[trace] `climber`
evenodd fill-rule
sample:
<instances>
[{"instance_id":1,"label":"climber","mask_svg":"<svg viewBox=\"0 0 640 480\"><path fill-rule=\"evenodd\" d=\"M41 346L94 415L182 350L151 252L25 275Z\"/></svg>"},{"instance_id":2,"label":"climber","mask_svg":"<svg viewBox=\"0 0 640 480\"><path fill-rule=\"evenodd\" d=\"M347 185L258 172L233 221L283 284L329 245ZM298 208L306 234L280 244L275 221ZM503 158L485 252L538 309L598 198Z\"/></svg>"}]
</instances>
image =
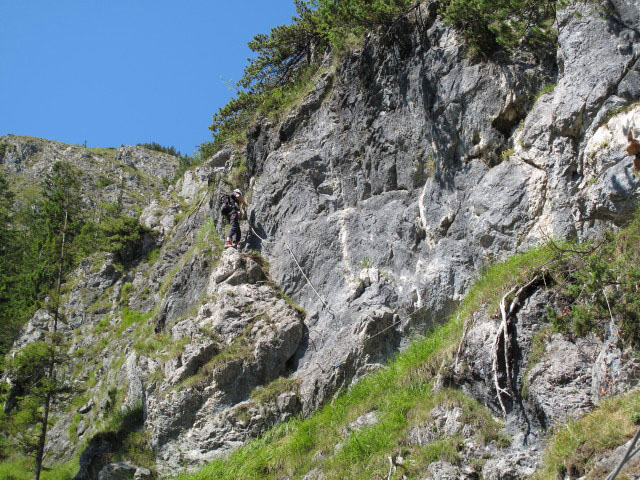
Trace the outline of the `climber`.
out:
<instances>
[{"instance_id":1,"label":"climber","mask_svg":"<svg viewBox=\"0 0 640 480\"><path fill-rule=\"evenodd\" d=\"M225 244L225 248L234 247L232 248L237 248L241 237L241 233L239 221L246 211L247 205L242 193L239 189L235 189L230 195L223 195L221 202L223 215L227 216L230 224L230 229Z\"/></svg>"},{"instance_id":2,"label":"climber","mask_svg":"<svg viewBox=\"0 0 640 480\"><path fill-rule=\"evenodd\" d=\"M627 147L627 152L629 156L634 156L633 165L636 172L640 172L640 142L633 138L633 134L630 128L628 134L628 139L629 143Z\"/></svg>"}]
</instances>

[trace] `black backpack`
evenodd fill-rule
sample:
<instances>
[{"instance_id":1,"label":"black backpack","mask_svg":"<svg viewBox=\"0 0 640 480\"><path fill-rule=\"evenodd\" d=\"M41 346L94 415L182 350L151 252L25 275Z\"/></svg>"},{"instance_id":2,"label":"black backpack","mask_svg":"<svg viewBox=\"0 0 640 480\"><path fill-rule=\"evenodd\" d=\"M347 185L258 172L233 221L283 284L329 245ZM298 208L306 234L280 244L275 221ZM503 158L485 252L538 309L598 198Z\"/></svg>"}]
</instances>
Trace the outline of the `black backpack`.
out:
<instances>
[{"instance_id":1,"label":"black backpack","mask_svg":"<svg viewBox=\"0 0 640 480\"><path fill-rule=\"evenodd\" d=\"M235 208L235 199L233 199L231 195L223 194L220 199L221 205L221 213L226 216L230 215Z\"/></svg>"}]
</instances>

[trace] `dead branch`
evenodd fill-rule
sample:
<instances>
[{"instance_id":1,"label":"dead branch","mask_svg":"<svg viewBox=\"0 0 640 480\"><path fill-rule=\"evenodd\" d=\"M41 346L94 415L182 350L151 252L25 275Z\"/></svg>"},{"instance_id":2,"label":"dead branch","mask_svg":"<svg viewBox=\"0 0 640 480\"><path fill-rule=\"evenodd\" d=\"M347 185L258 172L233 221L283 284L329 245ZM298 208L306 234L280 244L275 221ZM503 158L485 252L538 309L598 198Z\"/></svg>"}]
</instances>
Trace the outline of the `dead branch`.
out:
<instances>
[{"instance_id":1,"label":"dead branch","mask_svg":"<svg viewBox=\"0 0 640 480\"><path fill-rule=\"evenodd\" d=\"M462 335L456 352L454 362L451 368L455 371L457 367L459 359L465 340L467 334L473 322L473 318L471 317L464 322Z\"/></svg>"},{"instance_id":2,"label":"dead branch","mask_svg":"<svg viewBox=\"0 0 640 480\"><path fill-rule=\"evenodd\" d=\"M496 391L497 398L503 413L506 417L507 413L502 396L514 397L512 372L511 368L512 360L512 349L510 332L511 320L516 309L523 300L522 296L529 288L539 280L539 275L535 275L532 280L519 288L515 286L503 296L500 302L500 309L502 320L495 337L492 352L493 361L492 363L494 384ZM506 378L506 388L500 387L500 374L500 350L502 348L504 367L504 374ZM507 300L515 291L515 294L507 310Z\"/></svg>"}]
</instances>

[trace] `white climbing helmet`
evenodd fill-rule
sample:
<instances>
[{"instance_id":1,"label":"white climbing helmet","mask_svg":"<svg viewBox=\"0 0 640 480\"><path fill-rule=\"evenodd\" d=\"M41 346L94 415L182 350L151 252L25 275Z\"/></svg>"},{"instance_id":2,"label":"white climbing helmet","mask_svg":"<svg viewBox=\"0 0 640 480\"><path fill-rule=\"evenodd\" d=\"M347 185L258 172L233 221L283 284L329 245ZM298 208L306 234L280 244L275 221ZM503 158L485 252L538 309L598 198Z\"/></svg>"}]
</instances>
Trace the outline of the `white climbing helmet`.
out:
<instances>
[{"instance_id":1,"label":"white climbing helmet","mask_svg":"<svg viewBox=\"0 0 640 480\"><path fill-rule=\"evenodd\" d=\"M242 196L242 193L240 189L236 189L232 192L237 195Z\"/></svg>"}]
</instances>

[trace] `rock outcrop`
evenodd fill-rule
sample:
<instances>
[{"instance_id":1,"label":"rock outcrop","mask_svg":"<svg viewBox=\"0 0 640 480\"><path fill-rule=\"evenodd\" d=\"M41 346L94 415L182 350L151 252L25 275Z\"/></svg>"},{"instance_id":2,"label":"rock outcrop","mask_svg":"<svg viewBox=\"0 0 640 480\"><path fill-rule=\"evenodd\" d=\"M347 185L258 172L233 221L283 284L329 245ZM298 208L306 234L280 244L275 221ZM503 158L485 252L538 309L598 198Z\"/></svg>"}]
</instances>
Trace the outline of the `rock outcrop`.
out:
<instances>
[{"instance_id":1,"label":"rock outcrop","mask_svg":"<svg viewBox=\"0 0 640 480\"><path fill-rule=\"evenodd\" d=\"M363 46L342 58L336 68L328 56L310 94L281 117L259 119L249 130L245 151L227 147L164 191L177 166L177 158L156 158L134 146L103 152L9 136L0 139L10 145L1 161L16 178L36 178L61 156L84 168L88 184L95 185L101 174L119 181L90 191L104 201L118 200L158 234L162 248L127 271L106 256L83 261L65 287L66 332L72 337L70 376L83 392L77 416L60 408L49 448L51 458L67 458L98 431L93 426L113 414L114 404L125 411L140 407L160 473L175 473L220 457L296 413L310 414L342 388L379 368L414 335L448 319L482 267L552 238L590 239L627 223L638 202L639 181L625 150L627 131L640 129L639 4L630 0L611 0L611 10L604 12L591 3L576 3L558 12L558 50L541 56L499 53L483 61L468 58L463 41L437 18L434 4L422 5L422 23L404 18L392 35L369 34ZM529 296L516 312L518 355L515 379L520 393L509 406L505 430L514 439L510 447L494 445L482 470L483 478L525 478L535 469L545 431L596 405L602 395L624 391L637 382L639 366L610 336L577 340L549 334L541 358L531 360L533 338L545 331L545 306L554 301L543 288ZM498 327L492 312L480 311L467 332L458 364L447 379L500 414L491 375L491 346ZM436 436L459 436L465 444L461 465L435 461L429 468L431 478L478 478L467 461L486 447L476 444L454 409L432 411L430 424L410 431L408 441L420 446ZM223 250L219 239L225 227L216 200L231 187L227 177L245 160L252 194L245 232L246 251ZM33 317L16 347L36 340L49 321L42 310ZM137 466L115 461L93 465L93 472L133 472ZM349 428L357 429L377 420L373 412ZM322 472L310 471L307 478L322 478Z\"/></svg>"},{"instance_id":2,"label":"rock outcrop","mask_svg":"<svg viewBox=\"0 0 640 480\"><path fill-rule=\"evenodd\" d=\"M478 271L491 262L551 238L586 239L626 222L637 204L638 181L624 149L627 129L640 124L640 107L632 103L639 98L637 16L631 2L613 1L613 12L604 13L590 4L577 3L559 13L559 35L555 63L499 55L483 63L467 59L463 43L437 19L431 7L424 7L425 24L407 22L397 34L410 49L399 49L374 36L344 60L331 78L321 77L308 101L317 107L293 111L282 124L260 121L249 133L247 152L250 171L256 178L250 219L265 242L253 237L270 262L272 275L285 291L309 311L309 334L318 347L301 351L297 375L303 379L302 392L307 413L369 365L378 362L397 345L378 344L378 348L364 353L356 324L372 317L370 311L382 307L404 313L388 337L406 338L411 332L447 318ZM362 290L359 274L367 266L382 272L381 279ZM297 267L295 258L322 297L329 300L330 310L325 307ZM328 372L316 365L330 365Z\"/></svg>"},{"instance_id":3,"label":"rock outcrop","mask_svg":"<svg viewBox=\"0 0 640 480\"><path fill-rule=\"evenodd\" d=\"M187 342L181 352L160 366L155 361L139 368L151 370L163 368L163 380L149 386L146 394L147 426L152 432L152 443L163 471L170 472L219 457L248 439L257 436L277 421L282 421L297 412L296 389L292 386L293 399L281 399L274 411L260 407L249 396L256 389L292 372L290 361L298 349L304 335L303 314L288 304L267 280L261 266L250 256L242 255L234 249L227 249L210 276L205 297L197 313L166 327L173 343Z\"/></svg>"}]
</instances>

